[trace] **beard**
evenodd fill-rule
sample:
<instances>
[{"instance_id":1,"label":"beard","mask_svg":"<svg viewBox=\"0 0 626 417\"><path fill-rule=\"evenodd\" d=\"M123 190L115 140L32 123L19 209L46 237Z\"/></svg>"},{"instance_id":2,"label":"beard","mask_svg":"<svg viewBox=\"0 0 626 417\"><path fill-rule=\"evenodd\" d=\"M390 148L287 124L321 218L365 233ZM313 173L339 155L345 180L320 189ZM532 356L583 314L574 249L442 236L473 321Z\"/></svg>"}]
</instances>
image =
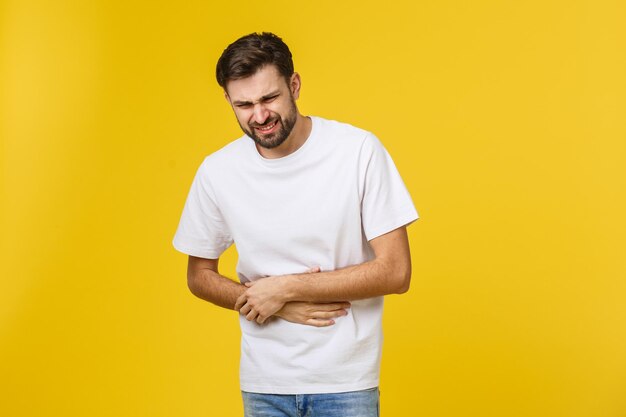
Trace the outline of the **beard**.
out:
<instances>
[{"instance_id":1,"label":"beard","mask_svg":"<svg viewBox=\"0 0 626 417\"><path fill-rule=\"evenodd\" d=\"M240 122L240 127L248 136L254 140L256 144L266 149L271 149L280 146L290 135L296 123L298 113L294 101L292 101L290 110L283 119L279 114L272 113L263 124L249 123L246 129ZM276 123L278 124L278 130L269 134L260 133L255 128L271 125L271 124Z\"/></svg>"}]
</instances>

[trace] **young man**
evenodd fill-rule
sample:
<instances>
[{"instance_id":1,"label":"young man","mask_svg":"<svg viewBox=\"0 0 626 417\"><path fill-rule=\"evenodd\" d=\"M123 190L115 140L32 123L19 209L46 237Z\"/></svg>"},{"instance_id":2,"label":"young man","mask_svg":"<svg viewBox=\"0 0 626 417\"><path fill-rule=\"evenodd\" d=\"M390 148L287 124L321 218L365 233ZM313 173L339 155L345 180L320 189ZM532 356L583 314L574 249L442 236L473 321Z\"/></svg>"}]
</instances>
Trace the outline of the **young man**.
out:
<instances>
[{"instance_id":1,"label":"young man","mask_svg":"<svg viewBox=\"0 0 626 417\"><path fill-rule=\"evenodd\" d=\"M217 305L239 311L242 334L240 378L246 416L282 416L365 417L378 415L378 390L382 335L383 295L408 291L412 266L405 226L419 218L409 195L388 153L373 134L346 124L300 114L296 105L300 91L301 77L294 72L291 54L285 42L271 33L245 35L227 47L217 63L217 79L245 135L207 157L201 165L192 184L174 240L175 249L189 255L188 284L193 294ZM235 242L239 256L237 272L241 285L218 274L219 255Z\"/></svg>"}]
</instances>

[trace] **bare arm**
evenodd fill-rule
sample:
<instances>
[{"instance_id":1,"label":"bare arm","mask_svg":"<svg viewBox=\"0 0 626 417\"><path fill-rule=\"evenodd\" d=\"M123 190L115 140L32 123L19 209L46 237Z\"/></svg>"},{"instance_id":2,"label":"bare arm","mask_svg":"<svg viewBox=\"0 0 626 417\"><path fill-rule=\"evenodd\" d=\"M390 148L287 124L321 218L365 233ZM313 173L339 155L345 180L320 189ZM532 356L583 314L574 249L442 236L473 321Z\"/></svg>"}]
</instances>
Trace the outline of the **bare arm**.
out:
<instances>
[{"instance_id":1,"label":"bare arm","mask_svg":"<svg viewBox=\"0 0 626 417\"><path fill-rule=\"evenodd\" d=\"M270 316L283 307L284 303L294 301L327 302L334 300L355 300L395 293L399 294L407 291L410 283L411 269L410 251L405 227L401 227L371 240L370 244L375 254L375 259L361 264L337 270L312 274L300 274L269 277L250 283L249 287L238 299L235 306L248 319L262 323Z\"/></svg>"},{"instance_id":2,"label":"bare arm","mask_svg":"<svg viewBox=\"0 0 626 417\"><path fill-rule=\"evenodd\" d=\"M219 306L230 309L234 309L236 301L245 291L246 287L219 274L218 269L219 259L208 259L189 256L187 276L188 286L191 292L198 297ZM320 327L328 326L335 324L333 319L347 314L346 309L350 307L348 302L325 303L297 302L287 302L281 309L275 312L275 316L294 323Z\"/></svg>"},{"instance_id":3,"label":"bare arm","mask_svg":"<svg viewBox=\"0 0 626 417\"><path fill-rule=\"evenodd\" d=\"M219 259L208 259L191 256L189 256L187 274L188 287L193 294L200 298L222 307L234 310L236 300L245 292L246 288L244 285L235 282L219 274L218 269Z\"/></svg>"}]
</instances>

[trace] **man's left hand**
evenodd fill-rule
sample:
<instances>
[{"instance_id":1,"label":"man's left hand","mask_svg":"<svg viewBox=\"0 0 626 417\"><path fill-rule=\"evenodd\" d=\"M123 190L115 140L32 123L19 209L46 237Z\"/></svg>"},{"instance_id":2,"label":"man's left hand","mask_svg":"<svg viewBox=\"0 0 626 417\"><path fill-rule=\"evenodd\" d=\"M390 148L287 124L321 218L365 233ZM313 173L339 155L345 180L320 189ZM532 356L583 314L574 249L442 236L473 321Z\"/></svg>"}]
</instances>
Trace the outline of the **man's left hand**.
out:
<instances>
[{"instance_id":1,"label":"man's left hand","mask_svg":"<svg viewBox=\"0 0 626 417\"><path fill-rule=\"evenodd\" d=\"M275 276L265 278L244 284L249 288L236 300L235 308L250 321L255 321L260 324L264 323L268 318L281 309L288 300L284 298L284 286L285 280L290 276Z\"/></svg>"},{"instance_id":2,"label":"man's left hand","mask_svg":"<svg viewBox=\"0 0 626 417\"><path fill-rule=\"evenodd\" d=\"M234 309L239 310L241 314L245 316L248 321L255 321L260 324L264 323L266 320L280 310L288 300L285 296L285 283L293 276L289 275L283 275L279 276L273 276L245 283L248 288L237 300ZM305 273L315 273L320 272L320 267L313 267Z\"/></svg>"}]
</instances>

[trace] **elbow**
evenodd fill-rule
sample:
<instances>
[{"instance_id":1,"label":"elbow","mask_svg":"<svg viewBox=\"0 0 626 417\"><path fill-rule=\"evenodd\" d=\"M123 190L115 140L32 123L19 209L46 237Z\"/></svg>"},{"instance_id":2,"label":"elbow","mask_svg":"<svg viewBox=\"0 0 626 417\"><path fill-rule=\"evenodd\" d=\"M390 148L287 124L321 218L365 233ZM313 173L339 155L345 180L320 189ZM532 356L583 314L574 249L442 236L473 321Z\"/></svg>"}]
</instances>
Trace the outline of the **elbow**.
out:
<instances>
[{"instance_id":1,"label":"elbow","mask_svg":"<svg viewBox=\"0 0 626 417\"><path fill-rule=\"evenodd\" d=\"M189 290L193 295L198 296L199 288L198 281L196 277L192 274L188 274L187 279L187 285Z\"/></svg>"},{"instance_id":2,"label":"elbow","mask_svg":"<svg viewBox=\"0 0 626 417\"><path fill-rule=\"evenodd\" d=\"M411 263L403 260L394 259L389 262L384 262L384 271L380 271L387 277L385 285L386 287L385 294L403 294L409 291L412 272L411 267Z\"/></svg>"},{"instance_id":3,"label":"elbow","mask_svg":"<svg viewBox=\"0 0 626 417\"><path fill-rule=\"evenodd\" d=\"M398 294L403 294L409 291L410 286L411 276L411 268L412 267L408 266L396 272L395 276L393 293Z\"/></svg>"},{"instance_id":4,"label":"elbow","mask_svg":"<svg viewBox=\"0 0 626 417\"><path fill-rule=\"evenodd\" d=\"M400 277L396 286L396 288L394 292L397 294L402 294L407 293L410 287L410 280L411 276L410 273L408 274Z\"/></svg>"}]
</instances>

